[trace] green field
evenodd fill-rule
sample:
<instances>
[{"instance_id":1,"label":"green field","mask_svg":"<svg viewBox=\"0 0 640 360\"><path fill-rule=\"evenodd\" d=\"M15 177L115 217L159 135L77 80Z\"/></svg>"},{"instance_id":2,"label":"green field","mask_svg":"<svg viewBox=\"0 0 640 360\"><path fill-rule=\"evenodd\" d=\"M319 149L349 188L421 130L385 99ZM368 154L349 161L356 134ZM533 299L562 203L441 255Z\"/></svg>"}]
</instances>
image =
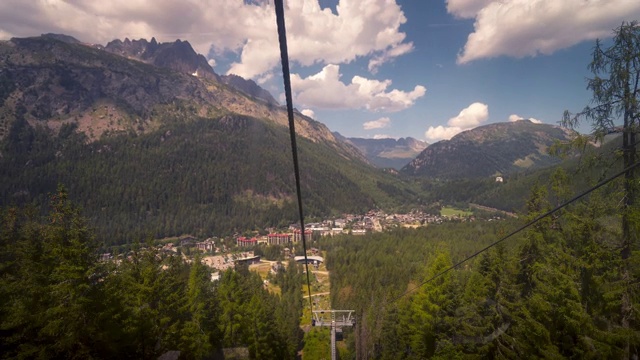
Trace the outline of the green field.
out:
<instances>
[{"instance_id":1,"label":"green field","mask_svg":"<svg viewBox=\"0 0 640 360\"><path fill-rule=\"evenodd\" d=\"M451 207L443 207L440 212L442 216L446 216L450 217L456 215L462 217L464 217L472 215L472 211L458 209Z\"/></svg>"}]
</instances>

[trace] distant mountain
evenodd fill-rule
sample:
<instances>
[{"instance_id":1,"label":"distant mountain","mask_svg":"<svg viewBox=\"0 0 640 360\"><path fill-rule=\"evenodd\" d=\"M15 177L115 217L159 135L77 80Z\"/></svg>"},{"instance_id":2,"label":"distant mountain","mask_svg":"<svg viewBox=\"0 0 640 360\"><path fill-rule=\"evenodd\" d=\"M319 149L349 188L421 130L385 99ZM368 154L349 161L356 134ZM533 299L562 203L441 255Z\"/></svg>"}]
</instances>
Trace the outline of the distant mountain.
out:
<instances>
[{"instance_id":1,"label":"distant mountain","mask_svg":"<svg viewBox=\"0 0 640 360\"><path fill-rule=\"evenodd\" d=\"M490 124L460 133L449 140L442 141L432 144L401 170L402 173L432 178L447 179L480 178L512 174L527 169L541 168L559 163L559 159L549 156L547 152L549 146L557 140L567 140L571 137L571 133L561 127L545 124L535 124L527 120L522 121Z\"/></svg>"},{"instance_id":2,"label":"distant mountain","mask_svg":"<svg viewBox=\"0 0 640 360\"><path fill-rule=\"evenodd\" d=\"M406 165L425 149L429 144L423 141L418 140L411 137L396 139L389 138L377 139L355 138L354 137L348 138L344 137L338 133L334 132L335 136L349 142L359 149L371 163L380 168L394 168L399 170Z\"/></svg>"},{"instance_id":3,"label":"distant mountain","mask_svg":"<svg viewBox=\"0 0 640 360\"><path fill-rule=\"evenodd\" d=\"M239 231L285 225L296 220L295 192L287 116L284 109L233 88L212 76L192 76L189 72L158 66L80 43L45 36L0 41L0 206L25 203L45 204L59 182L66 186L73 200L81 206L102 239L111 244L152 236L161 237L190 233L205 236L230 234ZM421 198L419 191L392 175L374 168L355 147L336 138L325 125L297 113L295 117L305 209L309 217L369 210L373 208L406 204Z\"/></svg>"}]
</instances>

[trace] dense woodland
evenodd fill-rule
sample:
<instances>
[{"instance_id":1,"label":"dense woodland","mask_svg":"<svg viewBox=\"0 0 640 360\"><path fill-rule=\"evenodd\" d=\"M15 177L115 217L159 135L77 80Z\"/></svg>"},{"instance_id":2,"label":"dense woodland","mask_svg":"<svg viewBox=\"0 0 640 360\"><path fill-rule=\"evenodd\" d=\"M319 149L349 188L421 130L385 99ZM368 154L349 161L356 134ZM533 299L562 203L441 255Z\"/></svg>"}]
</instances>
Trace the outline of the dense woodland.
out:
<instances>
[{"instance_id":1,"label":"dense woodland","mask_svg":"<svg viewBox=\"0 0 640 360\"><path fill-rule=\"evenodd\" d=\"M30 203L45 205L48 194L54 193L58 184L64 184L69 190L70 195L96 229L98 237L107 245L130 243L141 237L159 238L189 234L202 237L227 235L242 231L289 225L296 220L295 193L290 146L285 128L247 117L236 116L223 119L197 119L185 122L169 122L159 130L150 133L110 136L92 143L86 143L85 135L75 131L74 125L64 125L57 135L41 126L32 127L23 119L16 119L4 141L0 161L0 202L3 206ZM421 196L410 185L361 163L346 161L329 148L300 138L300 152L305 211L310 216L325 216L347 212L363 213L377 206L393 206L418 202Z\"/></svg>"},{"instance_id":2,"label":"dense woodland","mask_svg":"<svg viewBox=\"0 0 640 360\"><path fill-rule=\"evenodd\" d=\"M554 175L549 186L535 186L527 202L528 214L525 219L507 221L440 225L418 230L400 230L355 239L343 238L328 242L327 266L331 272L331 292L334 309L355 309L358 313L358 325L348 340L353 357L361 359L434 358L450 359L463 357L482 358L621 358L640 349L639 297L640 253L636 247L629 259L622 258L620 251L623 240L616 200L623 196L612 186L592 195L585 201L538 222L534 226L465 264L431 281L433 276L518 227L521 223L547 211L572 195L567 186L569 179L560 169ZM632 307L624 307L624 293L631 299ZM633 230L640 231L637 221Z\"/></svg>"},{"instance_id":3,"label":"dense woodland","mask_svg":"<svg viewBox=\"0 0 640 360\"><path fill-rule=\"evenodd\" d=\"M2 358L75 358L79 359L102 358L157 359L160 355L178 351L181 359L223 358L223 348L241 348L253 359L294 359L303 336L298 321L302 314L301 271L294 262L274 277L274 282L282 289L280 296L264 290L261 277L242 266L223 272L220 281L212 282L209 268L200 263L199 257L187 262L179 256L159 252L149 245L138 246L131 253L115 262L98 262L95 238L75 207L71 204L65 191L61 190L51 197L50 213L43 219L33 209L8 208L1 213L0 240L0 351Z\"/></svg>"}]
</instances>

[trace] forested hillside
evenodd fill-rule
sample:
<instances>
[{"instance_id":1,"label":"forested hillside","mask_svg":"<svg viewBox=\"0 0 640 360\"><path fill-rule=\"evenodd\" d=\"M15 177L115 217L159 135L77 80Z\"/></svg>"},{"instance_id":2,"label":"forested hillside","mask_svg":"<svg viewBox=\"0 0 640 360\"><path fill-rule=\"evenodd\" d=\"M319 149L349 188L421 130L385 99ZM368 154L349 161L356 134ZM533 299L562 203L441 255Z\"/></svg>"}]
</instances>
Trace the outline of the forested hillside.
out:
<instances>
[{"instance_id":1,"label":"forested hillside","mask_svg":"<svg viewBox=\"0 0 640 360\"><path fill-rule=\"evenodd\" d=\"M327 267L331 270L333 308L357 309L359 324L348 343L359 358L407 359L476 357L481 358L524 358L532 356L546 358L621 358L630 344L637 347L640 342L636 326L628 327L622 306L623 292L631 292L637 305L637 287L633 279L640 277L640 267L633 265L628 269L617 250L624 241L616 201L610 196L619 183L593 194L586 200L537 223L532 227L458 268L432 280L433 276L515 229L521 224L547 211L572 195L566 173L559 171L554 174L549 185L533 187L527 205L527 217L513 221L438 225L419 230L402 230L356 239L338 239L328 243ZM637 264L639 254L635 251L629 264Z\"/></svg>"},{"instance_id":2,"label":"forested hillside","mask_svg":"<svg viewBox=\"0 0 640 360\"><path fill-rule=\"evenodd\" d=\"M0 206L33 203L43 206L59 184L63 183L106 245L121 244L150 236L156 238L189 234L202 237L231 235L235 232L285 226L295 221L293 166L285 111L276 104L260 100L218 81L218 77L197 77L185 73L192 66L207 66L186 42L162 45L166 51L153 52L152 60L168 67L158 67L54 36L44 36L0 42ZM392 207L421 202L420 189L372 167L353 146L337 140L324 125L296 113L295 118L300 147L306 214L316 217L347 212L364 212L376 207ZM129 45L152 46L141 41Z\"/></svg>"},{"instance_id":3,"label":"forested hillside","mask_svg":"<svg viewBox=\"0 0 640 360\"><path fill-rule=\"evenodd\" d=\"M401 170L405 174L435 179L450 180L489 178L499 176L504 176L531 169L538 169L558 164L560 159L549 155L548 149L557 141L567 141L576 135L565 128L546 124L537 124L525 119L513 122L496 123L477 127L463 132L456 135L449 140L445 140L432 144L424 150Z\"/></svg>"},{"instance_id":4,"label":"forested hillside","mask_svg":"<svg viewBox=\"0 0 640 360\"><path fill-rule=\"evenodd\" d=\"M117 261L99 262L95 238L75 207L70 203L63 189L51 197L50 213L42 218L29 209L5 209L0 214L0 350L3 358L35 358L158 359L161 355L192 359L206 358L224 359L223 349L235 349L253 358L276 359L294 359L302 337L298 322L302 313L301 272L294 262L275 276L274 281L281 289L281 295L276 295L266 290L259 275L242 266L225 271L218 282L211 282L211 269L200 263L200 257L188 262L178 255L168 255L155 249L152 242L142 246L136 245L129 256L119 256Z\"/></svg>"},{"instance_id":5,"label":"forested hillside","mask_svg":"<svg viewBox=\"0 0 640 360\"><path fill-rule=\"evenodd\" d=\"M71 198L78 203L97 230L99 238L109 244L128 242L148 236L159 238L189 233L198 236L222 235L270 226L285 226L296 221L293 174L286 128L244 116L228 115L217 119L194 119L188 122L172 122L155 131L139 135L121 135L87 143L85 135L77 132L73 124L63 126L57 137L43 127L32 127L25 121L15 121L5 142L0 160L0 191L3 205L46 202L47 194L53 193L59 183L68 187ZM364 212L376 206L395 206L419 201L420 196L407 184L364 163L345 160L330 147L300 138L300 154L306 211L310 217L346 212Z\"/></svg>"}]
</instances>

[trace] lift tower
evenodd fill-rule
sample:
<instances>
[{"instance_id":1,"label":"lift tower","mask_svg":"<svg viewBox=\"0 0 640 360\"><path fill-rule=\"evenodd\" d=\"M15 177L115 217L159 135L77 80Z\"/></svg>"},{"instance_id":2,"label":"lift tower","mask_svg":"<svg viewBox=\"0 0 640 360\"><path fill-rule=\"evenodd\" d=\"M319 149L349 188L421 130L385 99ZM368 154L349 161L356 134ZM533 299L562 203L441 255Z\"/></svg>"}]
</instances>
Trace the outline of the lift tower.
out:
<instances>
[{"instance_id":1,"label":"lift tower","mask_svg":"<svg viewBox=\"0 0 640 360\"><path fill-rule=\"evenodd\" d=\"M331 331L331 356L332 360L336 360L336 330L342 331L342 327L351 327L355 325L355 310L313 310L312 326L321 326L330 327Z\"/></svg>"}]
</instances>

